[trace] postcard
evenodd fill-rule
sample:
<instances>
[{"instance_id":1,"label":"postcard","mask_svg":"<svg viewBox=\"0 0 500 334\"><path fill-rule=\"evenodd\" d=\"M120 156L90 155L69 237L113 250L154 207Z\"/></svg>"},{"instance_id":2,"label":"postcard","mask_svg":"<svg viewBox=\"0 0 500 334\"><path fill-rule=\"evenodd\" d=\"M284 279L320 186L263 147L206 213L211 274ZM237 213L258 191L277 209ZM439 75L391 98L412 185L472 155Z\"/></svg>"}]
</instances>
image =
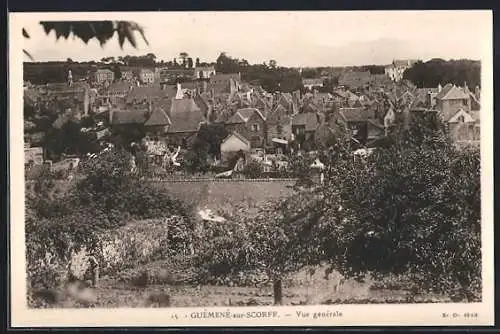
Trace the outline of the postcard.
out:
<instances>
[{"instance_id":1,"label":"postcard","mask_svg":"<svg viewBox=\"0 0 500 334\"><path fill-rule=\"evenodd\" d=\"M12 327L146 326L151 327L214 326L392 326L462 325L481 326L494 325L493 223L493 65L492 11L304 11L44 13L9 13L10 244L10 306Z\"/></svg>"}]
</instances>

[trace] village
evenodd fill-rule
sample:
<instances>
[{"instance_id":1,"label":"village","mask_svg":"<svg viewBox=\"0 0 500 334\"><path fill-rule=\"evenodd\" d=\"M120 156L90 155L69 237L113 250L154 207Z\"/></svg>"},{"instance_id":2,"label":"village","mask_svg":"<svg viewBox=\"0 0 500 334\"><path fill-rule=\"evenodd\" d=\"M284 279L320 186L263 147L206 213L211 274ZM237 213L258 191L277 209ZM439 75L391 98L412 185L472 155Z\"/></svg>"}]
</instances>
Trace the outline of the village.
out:
<instances>
[{"instance_id":1,"label":"village","mask_svg":"<svg viewBox=\"0 0 500 334\"><path fill-rule=\"evenodd\" d=\"M25 166L27 171L48 167L69 178L81 159L92 158L111 145L120 145L136 153L140 146L146 157L140 161L135 153L131 168L149 165L150 177L185 177L202 174L217 178L268 177L286 176L289 157L296 155L314 155L318 149L330 147L332 137L338 136L342 129L347 129L352 141L354 156L360 156L376 148L380 139L388 135L393 125L399 121L409 125L413 116L429 112L438 114L446 125L450 137L454 143L475 145L479 142L480 112L480 88L443 82L434 87L418 87L402 77L404 72L415 64L417 60L395 60L384 68L384 74L373 74L369 71L343 69L335 74L323 71L313 78L301 78L301 88L288 92L264 90L261 85L245 82L240 73L218 73L215 68L216 63L195 63L184 56L183 63L169 67L162 64L147 67L118 65L111 67L103 63L96 65L84 76L75 77L70 65L65 67L65 82L38 84L24 83L25 110L30 107L31 113L25 120ZM49 128L61 129L69 122L80 124L77 129L93 142L84 149L67 149L64 142L58 143L61 154L52 155L47 138ZM258 173L243 173L249 163L259 166ZM323 163L317 158L310 168L322 167ZM336 85L328 84L335 75ZM47 120L53 124L41 126Z\"/></svg>"},{"instance_id":2,"label":"village","mask_svg":"<svg viewBox=\"0 0 500 334\"><path fill-rule=\"evenodd\" d=\"M331 16L324 18L324 26L311 19L308 25L295 21L307 14L284 15L288 25L277 25L273 16L249 14L252 22L268 22L275 37L264 36L252 27L247 30L249 45L226 27L249 28L233 14L219 14L227 23L209 21L183 36L193 47L173 39L162 45L164 34L182 15L147 23L151 30L144 32L141 24L127 21L35 21L23 31L25 54L40 58L23 62L24 188L24 240L26 255L26 298L30 308L58 308L290 306L359 304L478 303L484 299L482 251L483 234L482 171L481 118L492 114L486 98L490 86L481 77L483 59L477 53L451 52L434 38L443 21L437 20L426 41L434 43L434 50L423 48L420 40L411 41L412 49L396 40L354 38L357 29L349 29L345 42L315 40L322 28L340 31L353 20L335 26ZM304 39L282 39L291 27L304 32ZM41 50L38 39L52 41L54 31L56 44ZM421 18L409 15L405 20L418 20L410 31L423 25ZM142 36L145 46L139 46L133 35ZM158 43L150 47L146 35ZM262 44L277 47L268 52ZM213 17L199 14L198 21ZM39 37L30 36L38 27ZM194 311L189 319L201 317ZM380 22L366 27L381 27Z\"/></svg>"}]
</instances>

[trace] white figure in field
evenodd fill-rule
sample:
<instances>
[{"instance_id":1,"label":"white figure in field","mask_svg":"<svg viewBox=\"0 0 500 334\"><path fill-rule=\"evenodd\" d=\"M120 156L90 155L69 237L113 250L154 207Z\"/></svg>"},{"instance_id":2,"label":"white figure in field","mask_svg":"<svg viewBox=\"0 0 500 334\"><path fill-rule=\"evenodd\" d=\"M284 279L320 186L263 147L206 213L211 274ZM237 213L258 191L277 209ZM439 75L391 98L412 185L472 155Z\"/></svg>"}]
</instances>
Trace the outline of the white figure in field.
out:
<instances>
[{"instance_id":1,"label":"white figure in field","mask_svg":"<svg viewBox=\"0 0 500 334\"><path fill-rule=\"evenodd\" d=\"M179 155L180 151L180 146L178 146L177 151L172 155L171 160L173 165L178 167L182 165L176 160L178 155Z\"/></svg>"}]
</instances>

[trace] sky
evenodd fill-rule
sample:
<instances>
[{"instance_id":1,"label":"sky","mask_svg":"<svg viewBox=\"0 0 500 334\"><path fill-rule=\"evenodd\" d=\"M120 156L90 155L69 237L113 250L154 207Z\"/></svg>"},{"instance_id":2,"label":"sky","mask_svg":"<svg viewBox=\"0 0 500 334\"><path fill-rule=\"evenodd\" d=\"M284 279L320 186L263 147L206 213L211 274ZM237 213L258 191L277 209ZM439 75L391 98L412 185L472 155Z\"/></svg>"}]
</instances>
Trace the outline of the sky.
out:
<instances>
[{"instance_id":1,"label":"sky","mask_svg":"<svg viewBox=\"0 0 500 334\"><path fill-rule=\"evenodd\" d=\"M458 11L365 11L251 12L141 12L85 13L20 13L10 14L9 20L19 20L32 37L23 41L23 46L38 61L50 61L72 59L76 61L98 60L109 56L142 55L152 52L161 60L171 60L182 52L186 52L194 59L198 56L201 61L213 62L221 52L226 52L229 56L246 59L251 63L260 63L275 59L280 66L300 67L317 66L343 66L376 64L381 65L391 63L393 59L415 59L428 60L432 58L481 60L491 41L482 38L492 26L492 16L486 11ZM116 36L102 47L94 40L85 45L80 39L57 40L53 32L47 36L39 23L40 20L106 20L132 20L143 26L149 42L149 47L140 39L136 50L127 42L121 51Z\"/></svg>"}]
</instances>

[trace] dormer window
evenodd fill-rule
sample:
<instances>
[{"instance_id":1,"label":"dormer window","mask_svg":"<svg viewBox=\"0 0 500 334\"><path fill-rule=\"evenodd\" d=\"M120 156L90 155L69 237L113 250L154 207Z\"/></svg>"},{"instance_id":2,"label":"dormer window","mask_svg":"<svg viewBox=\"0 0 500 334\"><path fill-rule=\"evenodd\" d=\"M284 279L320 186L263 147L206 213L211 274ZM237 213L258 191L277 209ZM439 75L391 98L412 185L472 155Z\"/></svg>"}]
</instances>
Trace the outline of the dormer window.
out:
<instances>
[{"instance_id":1,"label":"dormer window","mask_svg":"<svg viewBox=\"0 0 500 334\"><path fill-rule=\"evenodd\" d=\"M260 125L258 123L254 123L253 125L252 123L252 131L256 132L260 130Z\"/></svg>"}]
</instances>

